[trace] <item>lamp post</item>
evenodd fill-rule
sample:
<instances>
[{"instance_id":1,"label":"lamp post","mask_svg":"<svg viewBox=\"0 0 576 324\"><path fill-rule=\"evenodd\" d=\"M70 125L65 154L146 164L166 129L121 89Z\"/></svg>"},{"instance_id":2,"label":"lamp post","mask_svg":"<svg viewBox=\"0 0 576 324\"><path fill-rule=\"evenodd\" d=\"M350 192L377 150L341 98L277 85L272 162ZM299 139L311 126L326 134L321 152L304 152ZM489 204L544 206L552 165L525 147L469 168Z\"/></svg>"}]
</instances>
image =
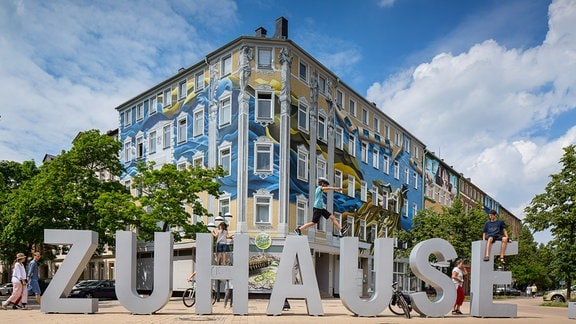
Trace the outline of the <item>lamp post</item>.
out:
<instances>
[{"instance_id":1,"label":"lamp post","mask_svg":"<svg viewBox=\"0 0 576 324\"><path fill-rule=\"evenodd\" d=\"M231 220L233 216L230 212L226 212L224 215L224 220L227 225L229 225Z\"/></svg>"}]
</instances>

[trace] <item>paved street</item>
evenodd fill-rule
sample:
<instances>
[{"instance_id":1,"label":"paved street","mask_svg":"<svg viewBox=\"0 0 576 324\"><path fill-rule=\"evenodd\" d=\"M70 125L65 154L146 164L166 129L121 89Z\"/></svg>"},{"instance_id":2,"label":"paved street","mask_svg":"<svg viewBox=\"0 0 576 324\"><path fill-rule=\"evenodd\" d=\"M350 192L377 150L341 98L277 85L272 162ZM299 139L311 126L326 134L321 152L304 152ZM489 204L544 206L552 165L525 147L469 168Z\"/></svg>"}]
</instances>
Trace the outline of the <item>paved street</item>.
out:
<instances>
[{"instance_id":1,"label":"paved street","mask_svg":"<svg viewBox=\"0 0 576 324\"><path fill-rule=\"evenodd\" d=\"M152 315L132 315L116 301L101 301L99 305L99 312L94 314L46 314L39 312L39 305L31 304L31 310L0 310L0 323L80 323L84 324L95 323L170 323L207 321L221 323L293 323L297 322L316 323L329 323L333 324L342 323L350 324L357 323L425 323L429 324L438 323L537 323L541 324L550 323L569 323L576 324L576 320L568 320L567 315L567 308L547 307L539 306L542 302L542 298L534 298L519 297L511 299L498 300L494 303L514 303L518 305L518 318L476 318L465 315L455 316L450 314L443 318L424 318L414 317L410 319L394 315L388 309L379 316L374 318L359 318L352 315L343 305L339 299L324 299L322 303L325 316L307 316L305 300L291 300L291 309L283 312L282 316L270 316L266 315L268 300L262 299L249 299L249 315L243 316L233 316L230 308L224 308L222 302L217 302L213 309L213 314L200 316L194 314L194 307L186 308L182 303L180 298L172 298L162 310ZM469 311L469 303L465 302L462 309L466 315Z\"/></svg>"}]
</instances>

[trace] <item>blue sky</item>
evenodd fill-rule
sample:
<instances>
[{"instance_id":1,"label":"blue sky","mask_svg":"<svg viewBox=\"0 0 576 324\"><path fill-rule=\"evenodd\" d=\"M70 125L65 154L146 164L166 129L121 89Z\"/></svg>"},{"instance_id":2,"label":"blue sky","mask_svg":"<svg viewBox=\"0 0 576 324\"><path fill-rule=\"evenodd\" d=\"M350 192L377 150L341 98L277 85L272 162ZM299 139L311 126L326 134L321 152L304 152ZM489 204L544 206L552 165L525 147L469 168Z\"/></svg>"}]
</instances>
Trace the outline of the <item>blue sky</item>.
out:
<instances>
[{"instance_id":1,"label":"blue sky","mask_svg":"<svg viewBox=\"0 0 576 324\"><path fill-rule=\"evenodd\" d=\"M72 140L79 131L95 128L105 131L116 128L119 120L115 107L176 73L179 68L194 65L206 55L241 35L253 35L256 28L263 26L272 36L276 17L288 18L289 38L337 74L342 81L375 103L386 113L427 144L428 148L458 170L520 218L524 218L523 209L535 195L543 192L550 175L559 171L563 147L576 143L576 0L369 0L353 1L205 0L81 1L42 1L4 0L0 5L0 93L6 102L0 108L0 160L26 161L32 159L40 163L45 153L55 154L70 148ZM547 242L548 233L535 233L536 240Z\"/></svg>"}]
</instances>

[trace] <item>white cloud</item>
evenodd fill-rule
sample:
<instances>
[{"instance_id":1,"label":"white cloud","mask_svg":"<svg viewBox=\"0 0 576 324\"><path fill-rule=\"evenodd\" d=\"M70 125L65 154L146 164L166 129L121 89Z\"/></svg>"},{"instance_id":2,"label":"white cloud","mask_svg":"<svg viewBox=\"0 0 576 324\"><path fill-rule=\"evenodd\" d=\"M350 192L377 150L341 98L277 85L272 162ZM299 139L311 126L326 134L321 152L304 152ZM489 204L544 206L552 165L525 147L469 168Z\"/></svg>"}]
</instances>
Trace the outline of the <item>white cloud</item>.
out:
<instances>
[{"instance_id":1,"label":"white cloud","mask_svg":"<svg viewBox=\"0 0 576 324\"><path fill-rule=\"evenodd\" d=\"M379 0L378 2L378 6L381 7L392 7L394 5L395 1L396 0Z\"/></svg>"},{"instance_id":2,"label":"white cloud","mask_svg":"<svg viewBox=\"0 0 576 324\"><path fill-rule=\"evenodd\" d=\"M561 0L552 2L549 11L549 31L543 43L529 49L505 48L493 40L486 40L457 55L446 52L438 54L430 61L398 74L380 83L373 84L368 91L368 99L375 102L385 112L427 144L429 150L434 151L488 193L497 199L508 209L523 219L523 209L535 194L541 193L549 180L548 176L559 171L558 162L563 153L562 147L576 142L576 128L562 130L564 135L549 138L545 135L556 118L563 112L576 109L576 61L576 1Z\"/></svg>"}]
</instances>

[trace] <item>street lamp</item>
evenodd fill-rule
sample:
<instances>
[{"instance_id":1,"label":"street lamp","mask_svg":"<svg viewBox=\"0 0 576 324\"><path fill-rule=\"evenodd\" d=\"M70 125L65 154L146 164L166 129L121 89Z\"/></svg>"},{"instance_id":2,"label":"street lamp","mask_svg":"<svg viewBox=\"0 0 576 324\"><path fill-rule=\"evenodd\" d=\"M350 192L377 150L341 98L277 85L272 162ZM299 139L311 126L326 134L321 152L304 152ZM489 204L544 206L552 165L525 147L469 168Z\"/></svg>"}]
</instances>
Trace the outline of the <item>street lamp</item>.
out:
<instances>
[{"instance_id":1,"label":"street lamp","mask_svg":"<svg viewBox=\"0 0 576 324\"><path fill-rule=\"evenodd\" d=\"M216 226L214 222L209 222L207 226L207 228L211 231L215 230L217 226Z\"/></svg>"},{"instance_id":2,"label":"street lamp","mask_svg":"<svg viewBox=\"0 0 576 324\"><path fill-rule=\"evenodd\" d=\"M231 220L233 216L230 212L226 212L224 215L224 219L226 224L229 225Z\"/></svg>"}]
</instances>

